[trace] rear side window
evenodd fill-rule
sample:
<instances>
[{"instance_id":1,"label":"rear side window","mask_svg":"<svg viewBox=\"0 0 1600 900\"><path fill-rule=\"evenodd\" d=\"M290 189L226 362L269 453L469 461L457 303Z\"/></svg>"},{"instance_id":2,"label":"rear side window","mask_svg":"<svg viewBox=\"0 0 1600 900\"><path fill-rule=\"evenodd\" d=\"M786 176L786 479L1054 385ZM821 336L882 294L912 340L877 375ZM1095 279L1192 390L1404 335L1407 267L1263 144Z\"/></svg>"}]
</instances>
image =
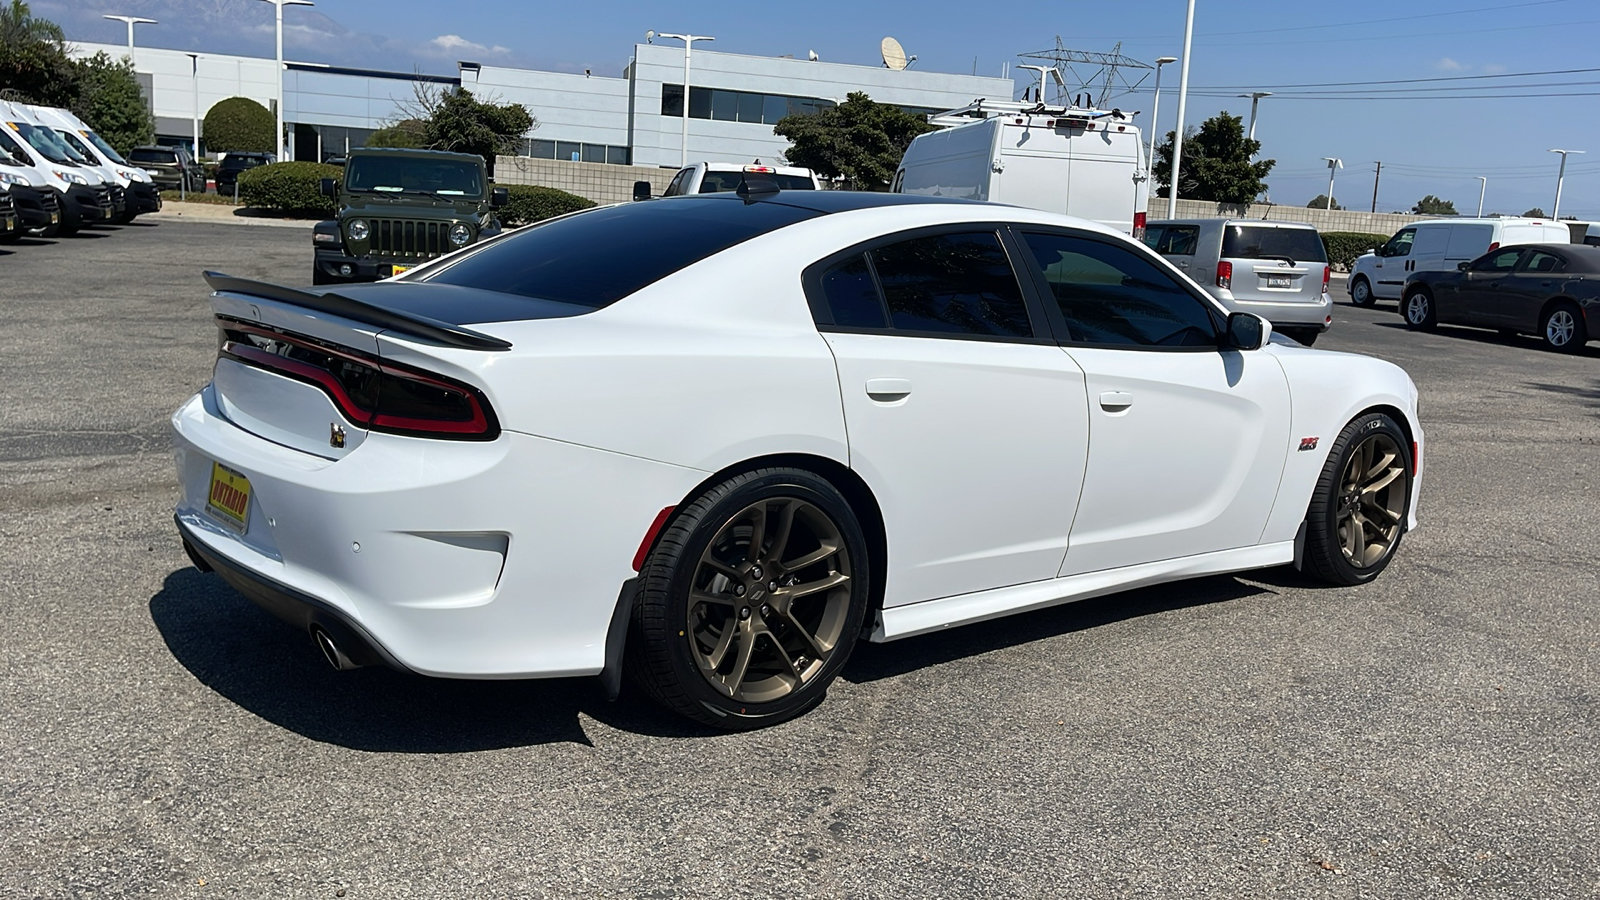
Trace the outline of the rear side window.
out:
<instances>
[{"instance_id":1,"label":"rear side window","mask_svg":"<svg viewBox=\"0 0 1600 900\"><path fill-rule=\"evenodd\" d=\"M1282 228L1232 224L1225 229L1221 257L1229 259L1290 259L1296 262L1326 263L1326 252L1319 234L1315 230L1307 228Z\"/></svg>"},{"instance_id":2,"label":"rear side window","mask_svg":"<svg viewBox=\"0 0 1600 900\"><path fill-rule=\"evenodd\" d=\"M1159 253L1167 255L1193 256L1197 250L1200 229L1196 226L1166 226L1157 242L1151 246Z\"/></svg>"},{"instance_id":3,"label":"rear side window","mask_svg":"<svg viewBox=\"0 0 1600 900\"><path fill-rule=\"evenodd\" d=\"M1026 240L1075 339L1086 343L1133 347L1217 347L1216 324L1203 304L1152 262L1131 250L1101 241L1064 234L1026 234Z\"/></svg>"},{"instance_id":4,"label":"rear side window","mask_svg":"<svg viewBox=\"0 0 1600 900\"><path fill-rule=\"evenodd\" d=\"M588 211L537 225L485 244L435 272L421 274L417 281L455 285L597 308L604 307L676 271L751 238L819 215L813 211L772 203L746 204L735 199L685 199L666 203L636 203Z\"/></svg>"},{"instance_id":5,"label":"rear side window","mask_svg":"<svg viewBox=\"0 0 1600 900\"><path fill-rule=\"evenodd\" d=\"M1560 257L1548 252L1540 250L1534 250L1529 252L1528 258L1524 264L1524 271L1532 273L1551 273L1563 271L1566 267L1566 261Z\"/></svg>"},{"instance_id":6,"label":"rear side window","mask_svg":"<svg viewBox=\"0 0 1600 900\"><path fill-rule=\"evenodd\" d=\"M880 328L888 325L881 297L865 256L859 256L831 269L821 277L821 286L835 325L845 327Z\"/></svg>"},{"instance_id":7,"label":"rear side window","mask_svg":"<svg viewBox=\"0 0 1600 900\"><path fill-rule=\"evenodd\" d=\"M1522 254L1521 248L1514 247L1491 252L1477 259L1471 266L1472 270L1493 273L1507 273L1513 270Z\"/></svg>"},{"instance_id":8,"label":"rear side window","mask_svg":"<svg viewBox=\"0 0 1600 900\"><path fill-rule=\"evenodd\" d=\"M1034 334L1019 284L995 232L938 235L913 239L878 248L869 253L880 282L891 323L896 330L990 336L1029 338Z\"/></svg>"}]
</instances>

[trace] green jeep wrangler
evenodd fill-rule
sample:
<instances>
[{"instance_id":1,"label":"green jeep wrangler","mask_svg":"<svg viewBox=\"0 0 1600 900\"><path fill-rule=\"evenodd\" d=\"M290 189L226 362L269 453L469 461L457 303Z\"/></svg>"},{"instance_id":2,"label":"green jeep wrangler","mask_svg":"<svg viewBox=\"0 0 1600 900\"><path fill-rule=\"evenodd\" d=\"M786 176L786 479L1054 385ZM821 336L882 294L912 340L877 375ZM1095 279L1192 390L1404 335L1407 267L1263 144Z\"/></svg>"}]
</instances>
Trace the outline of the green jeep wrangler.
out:
<instances>
[{"instance_id":1,"label":"green jeep wrangler","mask_svg":"<svg viewBox=\"0 0 1600 900\"><path fill-rule=\"evenodd\" d=\"M365 148L350 151L342 184L330 178L321 180L321 192L337 201L335 219L316 224L313 237L315 252L313 283L319 285L384 279L498 233L502 227L494 211L508 202L506 188L490 188L483 158L470 154L422 150Z\"/></svg>"}]
</instances>

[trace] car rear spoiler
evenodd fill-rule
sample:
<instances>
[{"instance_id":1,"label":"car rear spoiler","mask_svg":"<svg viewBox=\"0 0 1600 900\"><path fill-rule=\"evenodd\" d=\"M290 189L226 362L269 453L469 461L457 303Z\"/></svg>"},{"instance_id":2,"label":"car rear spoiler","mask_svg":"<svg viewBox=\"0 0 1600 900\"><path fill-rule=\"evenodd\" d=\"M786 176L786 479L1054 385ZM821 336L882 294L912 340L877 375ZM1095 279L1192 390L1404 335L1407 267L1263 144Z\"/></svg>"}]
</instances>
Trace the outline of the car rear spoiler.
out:
<instances>
[{"instance_id":1,"label":"car rear spoiler","mask_svg":"<svg viewBox=\"0 0 1600 900\"><path fill-rule=\"evenodd\" d=\"M333 293L314 293L273 284L235 277L212 271L204 271L203 276L212 290L253 296L335 315L419 339L448 346L477 350L505 351L513 348L510 342L459 326L420 315L395 311Z\"/></svg>"}]
</instances>

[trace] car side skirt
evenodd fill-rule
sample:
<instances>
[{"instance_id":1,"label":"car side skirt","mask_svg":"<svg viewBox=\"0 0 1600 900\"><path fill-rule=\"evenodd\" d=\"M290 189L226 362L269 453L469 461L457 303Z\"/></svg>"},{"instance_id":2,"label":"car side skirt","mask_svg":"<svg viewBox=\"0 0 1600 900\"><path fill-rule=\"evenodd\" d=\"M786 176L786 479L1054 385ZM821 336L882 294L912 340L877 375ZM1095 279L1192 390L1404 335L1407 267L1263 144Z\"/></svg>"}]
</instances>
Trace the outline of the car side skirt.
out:
<instances>
[{"instance_id":1,"label":"car side skirt","mask_svg":"<svg viewBox=\"0 0 1600 900\"><path fill-rule=\"evenodd\" d=\"M1293 540L1201 554L938 599L882 610L869 639L875 642L884 642L1137 588L1206 575L1249 570L1293 563L1297 549Z\"/></svg>"}]
</instances>

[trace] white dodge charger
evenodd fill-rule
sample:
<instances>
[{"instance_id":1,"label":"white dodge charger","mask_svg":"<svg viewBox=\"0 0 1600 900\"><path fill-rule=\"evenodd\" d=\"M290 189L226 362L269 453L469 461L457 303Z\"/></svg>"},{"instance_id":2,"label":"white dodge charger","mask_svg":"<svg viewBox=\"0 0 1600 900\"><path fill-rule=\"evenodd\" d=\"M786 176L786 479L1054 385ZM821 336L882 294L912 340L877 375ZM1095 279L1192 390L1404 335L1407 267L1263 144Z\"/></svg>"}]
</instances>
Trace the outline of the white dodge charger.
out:
<instances>
[{"instance_id":1,"label":"white dodge charger","mask_svg":"<svg viewBox=\"0 0 1600 900\"><path fill-rule=\"evenodd\" d=\"M310 293L208 273L220 343L212 381L172 416L182 497L175 519L192 560L311 636L335 667L378 664L444 678L599 676L613 695L625 670L654 698L686 716L729 729L774 724L818 704L858 639L886 641L1161 581L1289 564L1341 586L1375 579L1414 524L1423 440L1413 382L1389 362L1299 347L1252 314L1231 314L1142 244L1089 222L1018 208L877 194L778 191L756 181L739 192L644 202L577 213L504 235L385 282Z\"/></svg>"}]
</instances>

